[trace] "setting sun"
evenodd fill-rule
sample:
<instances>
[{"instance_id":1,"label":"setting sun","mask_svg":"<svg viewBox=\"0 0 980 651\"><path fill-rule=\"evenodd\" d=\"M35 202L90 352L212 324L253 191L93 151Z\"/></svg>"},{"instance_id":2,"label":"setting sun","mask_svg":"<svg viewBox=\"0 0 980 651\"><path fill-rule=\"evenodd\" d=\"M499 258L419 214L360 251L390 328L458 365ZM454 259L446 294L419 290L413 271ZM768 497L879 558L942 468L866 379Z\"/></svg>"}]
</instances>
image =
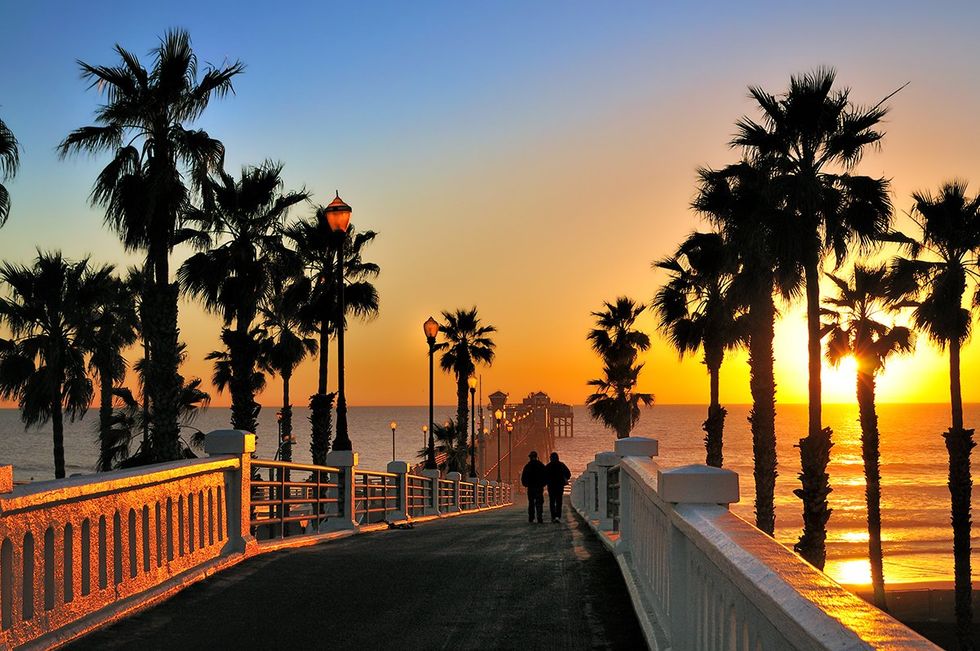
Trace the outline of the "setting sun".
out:
<instances>
[{"instance_id":1,"label":"setting sun","mask_svg":"<svg viewBox=\"0 0 980 651\"><path fill-rule=\"evenodd\" d=\"M856 359L852 356L847 356L840 360L838 365L832 365L824 360L821 376L824 401L830 403L851 403L856 402Z\"/></svg>"}]
</instances>

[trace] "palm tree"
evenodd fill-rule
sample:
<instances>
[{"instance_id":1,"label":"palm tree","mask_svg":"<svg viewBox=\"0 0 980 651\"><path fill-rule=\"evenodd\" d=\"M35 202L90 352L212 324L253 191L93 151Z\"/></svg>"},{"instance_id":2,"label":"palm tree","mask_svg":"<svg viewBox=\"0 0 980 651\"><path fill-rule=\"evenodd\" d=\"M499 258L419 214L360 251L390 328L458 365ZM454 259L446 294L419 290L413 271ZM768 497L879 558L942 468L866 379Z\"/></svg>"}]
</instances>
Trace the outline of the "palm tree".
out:
<instances>
[{"instance_id":1,"label":"palm tree","mask_svg":"<svg viewBox=\"0 0 980 651\"><path fill-rule=\"evenodd\" d=\"M339 236L331 231L325 217L325 206L318 206L312 217L298 222L287 228L283 235L293 243L306 277L310 280L309 298L300 311L300 317L306 327L317 333L319 353L317 393L310 397L311 449L314 464L323 465L330 446L331 426L331 411L335 395L327 392L328 362L328 341L336 332L338 301L336 255L341 243ZM368 319L377 315L379 308L379 296L371 280L381 272L377 264L364 261L363 251L378 235L373 231L359 232L350 224L344 245L345 305L344 324L348 315Z\"/></svg>"},{"instance_id":2,"label":"palm tree","mask_svg":"<svg viewBox=\"0 0 980 651\"><path fill-rule=\"evenodd\" d=\"M224 326L222 337L229 354L230 374L228 385L232 398L231 423L234 428L255 433L260 406L255 400L255 380L259 359L259 343L254 336L254 323L261 303L272 289L272 270L278 258L286 257L279 225L283 222L290 207L309 198L305 192L282 192L282 164L267 163L262 166L243 168L239 181L224 171L204 182L204 207L190 210L185 217L187 223L196 225L193 238L198 242L210 241L214 247L196 253L185 261L178 272L178 278L184 292L200 299L208 310L221 314Z\"/></svg>"},{"instance_id":3,"label":"palm tree","mask_svg":"<svg viewBox=\"0 0 980 651\"><path fill-rule=\"evenodd\" d=\"M737 253L739 268L729 287L730 301L747 311L743 326L747 330L752 407L749 417L753 444L756 526L770 536L774 535L775 523L774 493L777 474L777 459L775 426L774 327L776 315L775 294L790 300L799 294L801 279L797 238L793 222L786 214L774 193L771 170L759 162L743 161L718 170L705 169L699 170L699 190L692 207L718 229L733 251Z\"/></svg>"},{"instance_id":4,"label":"palm tree","mask_svg":"<svg viewBox=\"0 0 980 651\"><path fill-rule=\"evenodd\" d=\"M795 549L807 560L822 570L826 557L826 525L831 512L826 501L830 491L827 465L832 444L832 431L821 424L820 270L823 258L832 251L839 267L855 239L866 245L888 230L892 214L887 180L849 174L868 148L877 146L884 134L876 130L887 111L882 101L868 109L856 106L849 100L849 89L834 89L836 73L831 69L819 69L811 73L792 77L788 91L777 97L755 86L748 90L762 112L761 124L746 117L739 120L732 145L744 148L748 154L771 165L780 199L795 221L803 255L808 328L809 420L807 436L800 441L802 489L797 493L803 503L804 529Z\"/></svg>"},{"instance_id":5,"label":"palm tree","mask_svg":"<svg viewBox=\"0 0 980 651\"><path fill-rule=\"evenodd\" d=\"M445 340L435 346L435 350L443 351L439 361L442 370L455 376L457 389L457 413L456 424L458 438L465 449L467 438L467 426L469 422L468 403L468 379L474 374L477 364L491 365L493 361L495 344L491 336L497 329L491 325L482 325L475 306L468 310L458 308L455 312L443 311L442 315L445 323L439 325L439 330ZM454 470L463 471L466 467L465 463Z\"/></svg>"},{"instance_id":6,"label":"palm tree","mask_svg":"<svg viewBox=\"0 0 980 651\"><path fill-rule=\"evenodd\" d=\"M458 426L451 419L444 424L433 424L434 447L436 458L443 460L438 464L438 468L442 473L453 472L460 472L467 467L469 450L468 444L465 438L460 439ZM419 458L423 459L427 456L428 448L423 448L419 453Z\"/></svg>"},{"instance_id":7,"label":"palm tree","mask_svg":"<svg viewBox=\"0 0 980 651\"><path fill-rule=\"evenodd\" d=\"M703 361L710 376L710 399L707 418L702 426L705 432L706 464L717 467L723 466L723 433L726 411L720 404L720 371L726 350L743 344L744 321L730 291L731 285L738 271L738 255L719 233L693 233L679 247L673 256L655 262L653 266L670 271L669 279L654 297L653 306L659 316L661 329L681 355L703 349Z\"/></svg>"},{"instance_id":8,"label":"palm tree","mask_svg":"<svg viewBox=\"0 0 980 651\"><path fill-rule=\"evenodd\" d=\"M267 294L260 306L260 315L265 336L262 342L261 363L265 369L278 375L282 381L282 395L280 445L292 439L292 410L290 394L290 381L295 370L306 357L316 355L320 346L300 318L300 309L309 296L309 280L303 276L290 278L288 272L278 264L273 270L272 291ZM282 446L282 457L284 461L291 461L291 445L287 444Z\"/></svg>"},{"instance_id":9,"label":"palm tree","mask_svg":"<svg viewBox=\"0 0 980 651\"><path fill-rule=\"evenodd\" d=\"M854 268L851 283L831 274L827 275L838 288L838 296L828 299L824 314L828 319L824 326L824 335L828 337L827 359L836 366L844 357L852 356L857 364L857 395L862 433L862 454L866 484L866 497L869 540L869 555L875 606L886 610L884 586L880 504L881 497L878 419L875 404L875 390L876 376L883 371L886 359L895 352L911 352L913 345L911 332L907 327L886 325L877 319L879 311L895 305L889 300L888 285L888 271L886 266L870 267L857 264Z\"/></svg>"},{"instance_id":10,"label":"palm tree","mask_svg":"<svg viewBox=\"0 0 980 651\"><path fill-rule=\"evenodd\" d=\"M99 296L95 283L89 282L92 273L87 260L72 262L65 260L59 252L39 253L32 267L4 263L0 269L0 280L10 288L10 297L0 299L0 322L7 325L13 338L2 347L4 351L0 364L0 397L17 400L25 427L52 423L55 478L65 478L64 431L64 414L73 420L86 412L93 397L93 384L85 372L85 340ZM103 269L94 271L97 276Z\"/></svg>"},{"instance_id":11,"label":"palm tree","mask_svg":"<svg viewBox=\"0 0 980 651\"><path fill-rule=\"evenodd\" d=\"M969 278L976 280L980 242L980 196L968 197L966 182L952 181L942 186L937 196L927 192L913 193L914 209L910 216L921 231L918 241L901 233L891 233L887 239L904 245L910 253L910 258L896 258L892 264L891 284L893 297L905 298L913 308L913 323L943 350L949 349L951 428L943 434L949 458L948 486L951 494L951 517L953 532L955 607L958 634L962 648L972 648L971 561L971 489L970 452L976 444L973 438L974 429L964 429L960 368L961 347L971 333L972 310L962 307Z\"/></svg>"},{"instance_id":12,"label":"palm tree","mask_svg":"<svg viewBox=\"0 0 980 651\"><path fill-rule=\"evenodd\" d=\"M112 267L106 267L99 273L93 274L91 281L98 293L98 301L93 318L92 327L87 336L91 350L90 367L99 380L99 429L100 453L97 469L101 471L110 470L118 456L118 435L112 431L115 426L113 414L114 410L115 385L125 379L127 364L122 351L136 342L139 323L135 298L136 287L112 274Z\"/></svg>"},{"instance_id":13,"label":"palm tree","mask_svg":"<svg viewBox=\"0 0 980 651\"><path fill-rule=\"evenodd\" d=\"M198 80L198 64L187 31L175 30L167 32L151 55L154 63L148 71L135 55L118 45L114 48L120 59L118 66L96 66L79 61L83 77L107 99L96 111L96 124L73 130L59 146L62 157L77 152L111 152L112 158L97 178L91 194L92 203L106 208L105 222L118 232L127 249L144 251L152 277L142 299L144 334L151 352L147 365L147 387L150 394L152 429L149 458L159 461L179 458L179 411L183 380L179 373L177 317L178 288L170 279L170 253L180 240L179 218L188 207L190 191L201 187L210 173L222 167L224 146L202 130L187 127L201 116L213 97L222 97L233 91L232 79L245 69L239 61L220 68L208 67Z\"/></svg>"},{"instance_id":14,"label":"palm tree","mask_svg":"<svg viewBox=\"0 0 980 651\"><path fill-rule=\"evenodd\" d=\"M6 181L12 179L17 172L19 165L19 145L14 135L4 122L0 119L0 180ZM8 218L11 204L9 192L1 182L0 185L0 228L4 225Z\"/></svg>"},{"instance_id":15,"label":"palm tree","mask_svg":"<svg viewBox=\"0 0 980 651\"><path fill-rule=\"evenodd\" d=\"M653 405L654 395L635 391L639 373L644 365L635 363L639 353L650 348L649 336L634 328L635 321L646 308L626 297L618 297L614 303L604 302L602 311L593 312L597 327L590 331L587 337L603 362L603 378L590 380L587 385L595 387L595 391L585 400L591 416L616 432L618 438L628 437L640 416L640 404Z\"/></svg>"}]
</instances>

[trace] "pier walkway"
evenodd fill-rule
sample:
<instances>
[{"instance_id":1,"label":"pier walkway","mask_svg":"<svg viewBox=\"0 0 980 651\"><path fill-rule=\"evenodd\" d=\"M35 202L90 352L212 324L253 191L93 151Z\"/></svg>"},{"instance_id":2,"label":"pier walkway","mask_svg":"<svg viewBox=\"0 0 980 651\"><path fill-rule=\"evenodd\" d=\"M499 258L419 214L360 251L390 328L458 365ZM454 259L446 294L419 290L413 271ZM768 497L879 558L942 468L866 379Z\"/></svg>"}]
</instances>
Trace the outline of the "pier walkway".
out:
<instances>
[{"instance_id":1,"label":"pier walkway","mask_svg":"<svg viewBox=\"0 0 980 651\"><path fill-rule=\"evenodd\" d=\"M643 648L646 644L617 563L591 530L568 508L561 524L527 524L525 507L519 505L472 516L421 523L411 530L396 529L258 556L184 590L168 601L74 642L70 649L140 649L301 648L516 649Z\"/></svg>"}]
</instances>

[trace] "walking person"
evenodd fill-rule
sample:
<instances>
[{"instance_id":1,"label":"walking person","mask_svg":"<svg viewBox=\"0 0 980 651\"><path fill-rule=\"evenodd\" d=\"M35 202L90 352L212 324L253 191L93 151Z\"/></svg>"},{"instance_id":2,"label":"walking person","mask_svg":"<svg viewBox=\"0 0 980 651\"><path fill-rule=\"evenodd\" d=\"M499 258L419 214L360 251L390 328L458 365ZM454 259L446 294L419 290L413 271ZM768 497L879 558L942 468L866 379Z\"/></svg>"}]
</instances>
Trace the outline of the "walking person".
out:
<instances>
[{"instance_id":1,"label":"walking person","mask_svg":"<svg viewBox=\"0 0 980 651\"><path fill-rule=\"evenodd\" d=\"M546 482L546 467L538 458L537 451L530 451L529 460L522 470L521 483L527 489L528 499L528 513L529 523L533 523L536 517L538 523L543 523L543 495Z\"/></svg>"},{"instance_id":2,"label":"walking person","mask_svg":"<svg viewBox=\"0 0 980 651\"><path fill-rule=\"evenodd\" d=\"M559 460L559 455L555 452L550 453L550 461L545 467L546 484L548 491L550 512L553 523L560 522L562 513L562 507L564 490L570 479L571 474L567 466Z\"/></svg>"}]
</instances>

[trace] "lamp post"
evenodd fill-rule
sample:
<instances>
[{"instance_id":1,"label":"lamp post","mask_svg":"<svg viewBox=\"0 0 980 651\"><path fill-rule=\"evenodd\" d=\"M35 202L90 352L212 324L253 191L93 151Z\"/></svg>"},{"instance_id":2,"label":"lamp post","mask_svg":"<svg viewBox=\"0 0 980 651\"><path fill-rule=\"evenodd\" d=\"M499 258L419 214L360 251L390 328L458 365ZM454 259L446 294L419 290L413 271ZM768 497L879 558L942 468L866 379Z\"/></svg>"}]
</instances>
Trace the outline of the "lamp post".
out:
<instances>
[{"instance_id":1,"label":"lamp post","mask_svg":"<svg viewBox=\"0 0 980 651\"><path fill-rule=\"evenodd\" d=\"M470 462L470 477L476 477L476 464L475 457L476 453L475 398L478 381L475 376L469 376L468 383L471 401L471 407L470 411L471 421L471 439Z\"/></svg>"},{"instance_id":2,"label":"lamp post","mask_svg":"<svg viewBox=\"0 0 980 651\"><path fill-rule=\"evenodd\" d=\"M337 192L335 198L324 210L324 216L332 232L337 233L340 239L337 255L337 290L338 304L337 327L338 381L337 419L336 434L333 449L347 451L353 448L348 434L347 411L344 376L344 361L345 305L344 291L345 279L343 267L346 237L352 211L351 207L342 200Z\"/></svg>"},{"instance_id":3,"label":"lamp post","mask_svg":"<svg viewBox=\"0 0 980 651\"><path fill-rule=\"evenodd\" d=\"M480 450L480 477L485 479L486 471L486 447L488 440L489 432L486 427L481 427Z\"/></svg>"},{"instance_id":4,"label":"lamp post","mask_svg":"<svg viewBox=\"0 0 980 651\"><path fill-rule=\"evenodd\" d=\"M392 420L389 424L392 434L392 461L395 461L395 433L397 426L397 421Z\"/></svg>"},{"instance_id":5,"label":"lamp post","mask_svg":"<svg viewBox=\"0 0 980 651\"><path fill-rule=\"evenodd\" d=\"M501 421L503 414L499 408L494 414L497 428L497 483L500 484L501 480L501 449L500 445L501 437Z\"/></svg>"},{"instance_id":6,"label":"lamp post","mask_svg":"<svg viewBox=\"0 0 980 651\"><path fill-rule=\"evenodd\" d=\"M429 413L428 436L428 446L425 467L427 469L437 469L434 447L433 424L433 361L435 346L436 336L439 330L439 324L431 316L423 323L423 329L428 346L429 370Z\"/></svg>"},{"instance_id":7,"label":"lamp post","mask_svg":"<svg viewBox=\"0 0 980 651\"><path fill-rule=\"evenodd\" d=\"M512 472L512 434L514 427L513 422L508 421L506 427L508 434L508 483L513 483Z\"/></svg>"},{"instance_id":8,"label":"lamp post","mask_svg":"<svg viewBox=\"0 0 980 651\"><path fill-rule=\"evenodd\" d=\"M282 433L282 418L283 416L282 411L277 411L275 415L276 415L278 435L278 446L275 458L277 461L282 456L283 460L286 460L283 444L284 444Z\"/></svg>"},{"instance_id":9,"label":"lamp post","mask_svg":"<svg viewBox=\"0 0 980 651\"><path fill-rule=\"evenodd\" d=\"M421 429L423 436L422 440L423 446L421 447L426 448L427 446L427 438L428 426L424 424L421 428Z\"/></svg>"}]
</instances>

